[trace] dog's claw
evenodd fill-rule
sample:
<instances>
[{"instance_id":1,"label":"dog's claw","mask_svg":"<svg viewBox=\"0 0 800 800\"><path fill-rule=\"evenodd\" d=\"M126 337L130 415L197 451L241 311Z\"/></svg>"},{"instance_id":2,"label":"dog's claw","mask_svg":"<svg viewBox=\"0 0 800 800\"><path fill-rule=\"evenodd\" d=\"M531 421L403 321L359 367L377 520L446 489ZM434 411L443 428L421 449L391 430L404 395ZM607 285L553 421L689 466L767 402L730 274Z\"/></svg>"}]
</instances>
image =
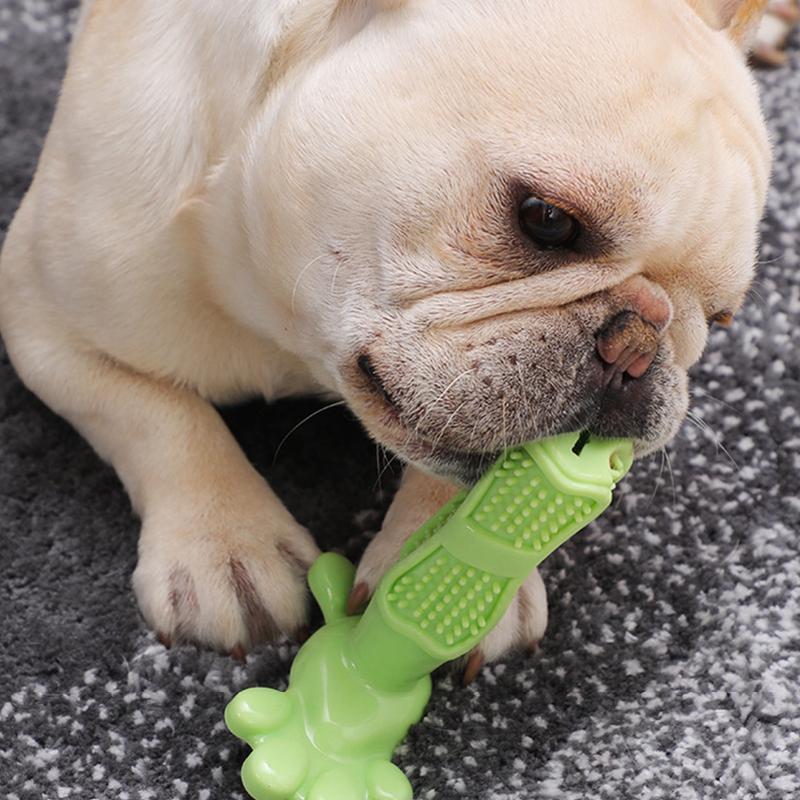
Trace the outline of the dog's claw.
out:
<instances>
[{"instance_id":1,"label":"dog's claw","mask_svg":"<svg viewBox=\"0 0 800 800\"><path fill-rule=\"evenodd\" d=\"M230 652L230 657L236 661L243 663L246 661L246 652L244 648L241 644L237 644Z\"/></svg>"},{"instance_id":2,"label":"dog's claw","mask_svg":"<svg viewBox=\"0 0 800 800\"><path fill-rule=\"evenodd\" d=\"M348 615L354 615L361 612L364 608L368 600L370 592L369 587L366 583L360 582L354 586L348 598L346 609Z\"/></svg>"},{"instance_id":3,"label":"dog's claw","mask_svg":"<svg viewBox=\"0 0 800 800\"><path fill-rule=\"evenodd\" d=\"M465 687L474 682L481 670L484 664L484 656L480 651L476 650L471 653L468 659L463 676L463 684Z\"/></svg>"},{"instance_id":4,"label":"dog's claw","mask_svg":"<svg viewBox=\"0 0 800 800\"><path fill-rule=\"evenodd\" d=\"M529 643L527 649L530 655L534 656L538 654L540 650L540 640L534 640Z\"/></svg>"},{"instance_id":5,"label":"dog's claw","mask_svg":"<svg viewBox=\"0 0 800 800\"><path fill-rule=\"evenodd\" d=\"M170 636L162 632L159 632L156 634L158 642L167 649L170 649L172 646L172 640Z\"/></svg>"}]
</instances>

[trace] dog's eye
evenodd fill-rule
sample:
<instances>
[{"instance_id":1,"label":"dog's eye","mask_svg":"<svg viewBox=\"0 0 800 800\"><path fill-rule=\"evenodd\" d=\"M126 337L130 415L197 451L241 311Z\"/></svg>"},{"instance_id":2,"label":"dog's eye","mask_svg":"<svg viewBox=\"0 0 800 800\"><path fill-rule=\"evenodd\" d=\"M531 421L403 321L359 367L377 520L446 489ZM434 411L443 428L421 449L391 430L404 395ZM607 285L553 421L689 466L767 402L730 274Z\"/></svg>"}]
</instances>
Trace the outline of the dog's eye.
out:
<instances>
[{"instance_id":1,"label":"dog's eye","mask_svg":"<svg viewBox=\"0 0 800 800\"><path fill-rule=\"evenodd\" d=\"M529 197L522 203L519 213L520 226L526 235L538 246L546 249L565 247L574 242L580 230L580 225L574 218L561 209L536 197Z\"/></svg>"}]
</instances>

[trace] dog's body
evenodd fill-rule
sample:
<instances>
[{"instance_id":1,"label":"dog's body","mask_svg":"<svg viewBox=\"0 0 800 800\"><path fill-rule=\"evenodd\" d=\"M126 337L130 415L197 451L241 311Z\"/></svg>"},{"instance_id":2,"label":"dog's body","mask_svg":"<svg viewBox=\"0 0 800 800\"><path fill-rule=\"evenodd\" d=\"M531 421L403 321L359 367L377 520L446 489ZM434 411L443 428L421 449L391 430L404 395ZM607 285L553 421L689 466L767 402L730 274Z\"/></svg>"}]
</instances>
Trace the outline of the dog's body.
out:
<instances>
[{"instance_id":1,"label":"dog's body","mask_svg":"<svg viewBox=\"0 0 800 800\"><path fill-rule=\"evenodd\" d=\"M396 554L403 539L455 489L451 478L469 478L502 445L578 426L637 438L640 453L658 448L675 433L687 403L685 370L703 351L706 320L736 310L749 283L770 161L757 99L736 44L754 28L761 3L702 0L579 2L452 3L441 0L294 0L168 3L157 0L95 0L83 8L59 105L33 184L11 227L0 263L0 323L10 356L27 385L75 426L117 470L144 522L134 583L145 618L162 634L235 650L302 626L305 613L303 574L318 549L244 457L211 404L259 394L272 398L305 393L344 397L374 436L411 462L393 507L360 568L361 600ZM547 617L543 585L536 574L483 648L487 656L541 637ZM559 224L571 226L569 244L550 246Z\"/></svg>"}]
</instances>

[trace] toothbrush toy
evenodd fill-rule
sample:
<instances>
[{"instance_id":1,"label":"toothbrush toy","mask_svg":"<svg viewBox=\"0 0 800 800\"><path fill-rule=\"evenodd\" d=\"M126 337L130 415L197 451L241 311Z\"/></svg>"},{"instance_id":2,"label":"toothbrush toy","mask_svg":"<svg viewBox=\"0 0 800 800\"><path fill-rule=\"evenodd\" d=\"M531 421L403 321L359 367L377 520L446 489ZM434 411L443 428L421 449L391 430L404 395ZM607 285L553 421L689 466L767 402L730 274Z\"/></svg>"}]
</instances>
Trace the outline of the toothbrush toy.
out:
<instances>
[{"instance_id":1,"label":"toothbrush toy","mask_svg":"<svg viewBox=\"0 0 800 800\"><path fill-rule=\"evenodd\" d=\"M293 664L287 691L251 687L238 694L226 708L225 719L230 731L253 747L241 770L244 787L255 800L412 800L412 787L403 772L391 763L391 755L410 727L421 719L431 692L430 674L442 664L467 654L499 622L522 582L543 559L602 513L611 502L613 489L632 465L632 444L625 440L584 439L573 433L507 450L472 490L455 497L409 539L397 564L384 576L362 617L346 616L345 607L355 570L346 559L331 553L321 556L309 572L309 585L324 614L325 625L302 646Z\"/></svg>"}]
</instances>

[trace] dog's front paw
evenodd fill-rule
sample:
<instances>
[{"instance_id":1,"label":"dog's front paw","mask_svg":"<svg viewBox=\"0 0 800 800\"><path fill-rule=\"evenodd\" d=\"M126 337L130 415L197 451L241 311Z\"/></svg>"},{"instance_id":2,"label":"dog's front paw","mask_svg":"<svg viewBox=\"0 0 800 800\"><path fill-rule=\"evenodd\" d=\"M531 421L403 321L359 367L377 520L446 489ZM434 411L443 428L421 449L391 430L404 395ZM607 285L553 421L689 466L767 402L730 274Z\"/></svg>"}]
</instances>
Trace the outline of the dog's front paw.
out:
<instances>
[{"instance_id":1,"label":"dog's front paw","mask_svg":"<svg viewBox=\"0 0 800 800\"><path fill-rule=\"evenodd\" d=\"M523 583L505 614L495 628L491 630L481 643L466 659L463 677L465 685L474 681L485 663L496 660L511 651L525 648L535 651L544 635L547 624L547 600L545 586L537 569Z\"/></svg>"},{"instance_id":2,"label":"dog's front paw","mask_svg":"<svg viewBox=\"0 0 800 800\"><path fill-rule=\"evenodd\" d=\"M770 0L767 12L759 29L752 53L752 59L758 66L777 67L783 66L789 62L789 54L786 49L789 38L794 30L800 22L800 3L796 0Z\"/></svg>"},{"instance_id":3,"label":"dog's front paw","mask_svg":"<svg viewBox=\"0 0 800 800\"><path fill-rule=\"evenodd\" d=\"M268 491L258 497L229 497L193 505L182 502L178 507L146 516L139 545L139 560L132 580L143 615L164 643L193 642L210 646L240 658L257 643L297 634L305 623L307 609L306 574L319 552L307 531L298 524Z\"/></svg>"}]
</instances>

